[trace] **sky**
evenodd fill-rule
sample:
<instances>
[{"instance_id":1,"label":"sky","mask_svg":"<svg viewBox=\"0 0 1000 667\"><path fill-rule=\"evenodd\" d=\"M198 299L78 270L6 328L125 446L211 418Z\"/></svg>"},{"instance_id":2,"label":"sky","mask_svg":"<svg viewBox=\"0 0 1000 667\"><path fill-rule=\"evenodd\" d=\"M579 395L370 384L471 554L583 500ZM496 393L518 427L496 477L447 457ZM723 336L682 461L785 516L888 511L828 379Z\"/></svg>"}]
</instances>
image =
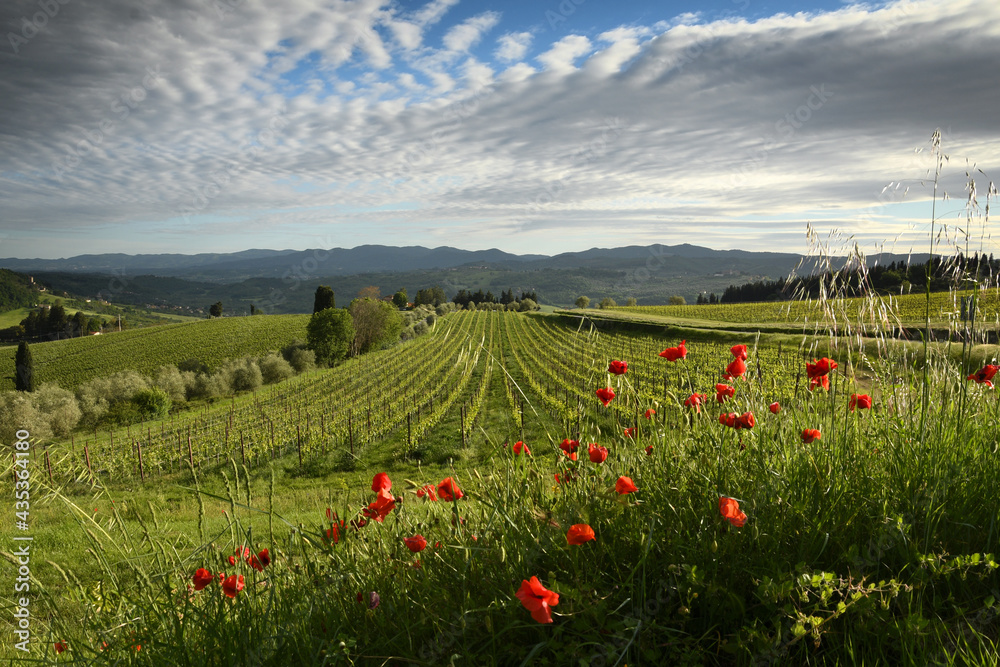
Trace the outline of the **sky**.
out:
<instances>
[{"instance_id":1,"label":"sky","mask_svg":"<svg viewBox=\"0 0 1000 667\"><path fill-rule=\"evenodd\" d=\"M345 247L367 244L441 246L551 255L597 247L690 243L714 248L798 252L847 249L927 252L934 220L935 244L1000 253L986 213L991 181L1000 171L1000 4L993 0L928 0L859 4L835 1L691 0L417 0L3 0L0 11L0 257L55 258L90 253L185 253Z\"/></svg>"}]
</instances>

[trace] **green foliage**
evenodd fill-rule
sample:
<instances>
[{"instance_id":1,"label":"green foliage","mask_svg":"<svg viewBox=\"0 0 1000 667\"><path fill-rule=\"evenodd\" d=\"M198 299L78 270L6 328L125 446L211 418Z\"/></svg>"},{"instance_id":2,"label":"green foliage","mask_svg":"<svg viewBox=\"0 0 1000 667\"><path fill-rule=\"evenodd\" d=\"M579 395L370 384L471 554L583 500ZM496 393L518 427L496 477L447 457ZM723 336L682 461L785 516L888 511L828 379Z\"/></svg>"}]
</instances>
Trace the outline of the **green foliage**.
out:
<instances>
[{"instance_id":1,"label":"green foliage","mask_svg":"<svg viewBox=\"0 0 1000 667\"><path fill-rule=\"evenodd\" d=\"M131 398L131 402L135 407L141 421L163 419L168 415L172 406L172 399L166 392L157 387L140 390Z\"/></svg>"},{"instance_id":2,"label":"green foliage","mask_svg":"<svg viewBox=\"0 0 1000 667\"><path fill-rule=\"evenodd\" d=\"M319 285L316 290L314 298L313 310L313 314L317 313L329 308L335 308L335 294L331 287L326 285Z\"/></svg>"},{"instance_id":3,"label":"green foliage","mask_svg":"<svg viewBox=\"0 0 1000 667\"><path fill-rule=\"evenodd\" d=\"M33 357L27 343L23 340L18 346L15 358L15 390L29 392L33 391L35 386Z\"/></svg>"},{"instance_id":4,"label":"green foliage","mask_svg":"<svg viewBox=\"0 0 1000 667\"><path fill-rule=\"evenodd\" d=\"M211 306L209 311L211 317L221 317L223 313L223 305L221 301L215 303Z\"/></svg>"},{"instance_id":5,"label":"green foliage","mask_svg":"<svg viewBox=\"0 0 1000 667\"><path fill-rule=\"evenodd\" d=\"M615 300L609 297L606 297L601 299L599 306L601 309L605 309L612 308L618 306Z\"/></svg>"},{"instance_id":6,"label":"green foliage","mask_svg":"<svg viewBox=\"0 0 1000 667\"><path fill-rule=\"evenodd\" d=\"M399 309L405 309L408 304L408 297L405 288L401 288L393 295L392 300L393 304Z\"/></svg>"},{"instance_id":7,"label":"green foliage","mask_svg":"<svg viewBox=\"0 0 1000 667\"><path fill-rule=\"evenodd\" d=\"M64 438L69 436L71 432L78 424L82 416L73 392L64 389L52 383L45 383L32 396L34 404L39 412L47 419L49 428L54 436Z\"/></svg>"},{"instance_id":8,"label":"green foliage","mask_svg":"<svg viewBox=\"0 0 1000 667\"><path fill-rule=\"evenodd\" d=\"M6 269L0 269L0 312L33 306L38 300L38 292L31 284L29 276Z\"/></svg>"},{"instance_id":9,"label":"green foliage","mask_svg":"<svg viewBox=\"0 0 1000 667\"><path fill-rule=\"evenodd\" d=\"M331 365L345 358L355 337L351 313L344 309L328 308L314 314L311 318L307 327L307 341L309 348L316 354L316 363L324 365Z\"/></svg>"},{"instance_id":10,"label":"green foliage","mask_svg":"<svg viewBox=\"0 0 1000 667\"><path fill-rule=\"evenodd\" d=\"M668 306L682 306L686 305L686 301L684 297L677 295L673 295L668 300ZM635 299L631 299L631 303L626 303L626 306L635 306L636 304Z\"/></svg>"},{"instance_id":11,"label":"green foliage","mask_svg":"<svg viewBox=\"0 0 1000 667\"><path fill-rule=\"evenodd\" d=\"M349 309L354 331L354 337L350 351L352 356L384 348L399 341L403 323L402 315L392 304L379 300L367 298L356 299L351 302Z\"/></svg>"},{"instance_id":12,"label":"green foliage","mask_svg":"<svg viewBox=\"0 0 1000 667\"><path fill-rule=\"evenodd\" d=\"M126 370L152 375L162 365L177 365L190 358L193 350L200 356L195 364L201 370L218 367L225 359L246 356L258 356L283 347L295 338L304 338L309 315L281 315L264 317L224 318L188 322L64 340L31 344L31 351L34 358L36 383L56 382L64 388L73 389L95 377ZM16 347L0 347L0 361L6 356L8 368L13 368ZM14 389L14 373L0 375L0 389Z\"/></svg>"},{"instance_id":13,"label":"green foliage","mask_svg":"<svg viewBox=\"0 0 1000 667\"><path fill-rule=\"evenodd\" d=\"M48 416L38 409L31 393L12 391L0 393L0 437L4 443L12 443L16 440L15 433L21 429L28 430L32 438L42 440L51 437Z\"/></svg>"},{"instance_id":14,"label":"green foliage","mask_svg":"<svg viewBox=\"0 0 1000 667\"><path fill-rule=\"evenodd\" d=\"M295 370L290 362L277 353L272 353L261 359L258 364L262 375L262 379L265 384L271 384L283 381L290 378L295 374Z\"/></svg>"}]
</instances>

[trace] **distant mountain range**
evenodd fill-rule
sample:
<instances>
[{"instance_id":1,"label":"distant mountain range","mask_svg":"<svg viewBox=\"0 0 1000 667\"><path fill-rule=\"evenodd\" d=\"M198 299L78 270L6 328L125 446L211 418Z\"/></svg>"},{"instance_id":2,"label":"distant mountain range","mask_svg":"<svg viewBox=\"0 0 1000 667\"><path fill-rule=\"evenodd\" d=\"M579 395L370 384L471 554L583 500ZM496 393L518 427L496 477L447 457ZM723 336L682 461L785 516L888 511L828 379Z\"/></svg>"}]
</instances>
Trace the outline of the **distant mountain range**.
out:
<instances>
[{"instance_id":1,"label":"distant mountain range","mask_svg":"<svg viewBox=\"0 0 1000 667\"><path fill-rule=\"evenodd\" d=\"M791 253L715 250L689 244L670 246L657 244L563 253L553 256L535 254L517 255L495 249L472 251L443 246L438 248L367 245L350 249L274 250L257 249L225 254L113 254L85 255L64 259L0 259L0 267L30 274L53 290L137 305L179 306L196 309L222 299L229 312L248 312L251 303L274 312L310 312L314 288L321 283L332 286L339 304L345 304L364 286L375 285L388 295L403 287L412 298L420 288L442 285L450 299L459 289L493 291L497 296L504 289L536 291L542 303L567 307L581 294L596 300L609 296L620 303L632 296L642 304L665 304L671 295L683 296L691 303L699 293L721 293L728 285L786 276L794 270L800 275L810 273L819 260ZM906 255L882 255L868 262L908 261ZM926 261L926 255L909 257L912 262ZM843 265L843 258L833 258L834 267Z\"/></svg>"}]
</instances>

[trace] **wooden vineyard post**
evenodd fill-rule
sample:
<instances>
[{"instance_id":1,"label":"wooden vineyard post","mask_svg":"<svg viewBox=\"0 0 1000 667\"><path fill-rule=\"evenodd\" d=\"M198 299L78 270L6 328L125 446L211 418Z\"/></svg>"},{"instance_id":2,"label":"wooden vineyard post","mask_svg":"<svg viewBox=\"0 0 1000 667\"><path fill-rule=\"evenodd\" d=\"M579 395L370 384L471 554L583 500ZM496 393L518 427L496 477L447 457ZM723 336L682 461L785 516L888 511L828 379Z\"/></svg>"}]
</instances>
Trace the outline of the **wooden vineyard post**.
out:
<instances>
[{"instance_id":1,"label":"wooden vineyard post","mask_svg":"<svg viewBox=\"0 0 1000 667\"><path fill-rule=\"evenodd\" d=\"M191 434L191 428L189 424L188 429L187 442L188 448L189 462L192 469L194 471L193 454Z\"/></svg>"},{"instance_id":2,"label":"wooden vineyard post","mask_svg":"<svg viewBox=\"0 0 1000 667\"><path fill-rule=\"evenodd\" d=\"M244 466L246 466L246 459L244 443L244 435L241 430L240 435L241 459Z\"/></svg>"},{"instance_id":3,"label":"wooden vineyard post","mask_svg":"<svg viewBox=\"0 0 1000 667\"><path fill-rule=\"evenodd\" d=\"M366 441L371 442L371 409L370 405L367 409L367 426Z\"/></svg>"},{"instance_id":4,"label":"wooden vineyard post","mask_svg":"<svg viewBox=\"0 0 1000 667\"><path fill-rule=\"evenodd\" d=\"M297 446L299 465L301 469L302 463L301 437L301 427L298 423L296 426L297 440Z\"/></svg>"},{"instance_id":5,"label":"wooden vineyard post","mask_svg":"<svg viewBox=\"0 0 1000 667\"><path fill-rule=\"evenodd\" d=\"M51 483L53 481L53 477L51 465L49 455L47 448L46 447L44 454L45 462L48 473L49 478Z\"/></svg>"},{"instance_id":6,"label":"wooden vineyard post","mask_svg":"<svg viewBox=\"0 0 1000 667\"><path fill-rule=\"evenodd\" d=\"M349 430L349 436L350 450L353 457L354 454L354 449L353 426L353 421L352 417L353 411L349 410L348 418Z\"/></svg>"},{"instance_id":7,"label":"wooden vineyard post","mask_svg":"<svg viewBox=\"0 0 1000 667\"><path fill-rule=\"evenodd\" d=\"M89 454L88 446L85 443L84 448L84 454L87 467L91 477L93 479L94 477Z\"/></svg>"},{"instance_id":8,"label":"wooden vineyard post","mask_svg":"<svg viewBox=\"0 0 1000 667\"><path fill-rule=\"evenodd\" d=\"M140 476L141 481L144 482L144 470L143 463L141 446L141 442L136 441L136 447L138 459L138 463Z\"/></svg>"},{"instance_id":9,"label":"wooden vineyard post","mask_svg":"<svg viewBox=\"0 0 1000 667\"><path fill-rule=\"evenodd\" d=\"M407 413L407 443L408 449L412 449L411 426L411 413Z\"/></svg>"}]
</instances>

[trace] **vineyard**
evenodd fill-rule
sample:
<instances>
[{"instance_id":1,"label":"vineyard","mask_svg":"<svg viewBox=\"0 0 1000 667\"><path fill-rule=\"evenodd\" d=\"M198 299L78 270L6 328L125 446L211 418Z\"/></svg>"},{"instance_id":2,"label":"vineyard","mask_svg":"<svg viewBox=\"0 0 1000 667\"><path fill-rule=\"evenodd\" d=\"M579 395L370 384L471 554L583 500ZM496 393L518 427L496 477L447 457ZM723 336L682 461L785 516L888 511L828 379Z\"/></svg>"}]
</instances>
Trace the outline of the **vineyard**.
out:
<instances>
[{"instance_id":1,"label":"vineyard","mask_svg":"<svg viewBox=\"0 0 1000 667\"><path fill-rule=\"evenodd\" d=\"M97 664L447 664L454 654L471 664L980 664L995 665L1000 569L995 559L1000 523L995 494L1000 403L989 368L931 352L924 365L906 346L866 352L847 339L754 335L681 339L646 330L600 330L570 318L491 311L461 311L438 318L429 335L156 421L34 445L32 478L52 491L37 536L53 566L38 565L38 579L49 584L49 643ZM980 345L978 352L995 365L998 349Z\"/></svg>"},{"instance_id":2,"label":"vineyard","mask_svg":"<svg viewBox=\"0 0 1000 667\"><path fill-rule=\"evenodd\" d=\"M925 294L906 294L893 296L879 296L838 299L781 301L764 303L714 304L690 306L647 306L615 307L613 311L670 318L679 320L734 323L746 325L769 324L786 324L819 331L847 323L862 331L891 333L898 327L919 328L925 324L928 306ZM932 327L948 327L963 322L963 315L972 315L967 306L964 310L961 301L973 297L972 291L933 292L930 296L929 315ZM1000 289L994 288L978 293L974 319L976 324L996 331L1000 324Z\"/></svg>"},{"instance_id":3,"label":"vineyard","mask_svg":"<svg viewBox=\"0 0 1000 667\"><path fill-rule=\"evenodd\" d=\"M280 348L296 338L304 339L309 316L303 315L222 318L158 326L63 340L32 344L31 349L35 364L36 384L54 382L67 389L73 389L91 379L119 371L131 370L150 375L160 366L173 365L194 357L213 369L226 359L262 354ZM13 369L16 347L0 347L0 364ZM13 374L5 374L0 380L0 390L14 390Z\"/></svg>"},{"instance_id":4,"label":"vineyard","mask_svg":"<svg viewBox=\"0 0 1000 667\"><path fill-rule=\"evenodd\" d=\"M55 469L99 479L140 478L234 459L251 467L290 454L300 463L335 455L335 464L349 470L402 456L421 458L431 454L439 463L456 456L477 436L476 421L484 404L491 399L503 402L512 436L524 437L523 423L532 437L555 437L554 428L582 439L634 427L639 441L651 430L684 421L683 399L695 391L705 391L719 381L719 366L729 353L727 344L703 343L692 353L683 373L666 371L657 355L663 342L649 335L577 333L549 318L520 316L512 313L477 311L456 313L442 320L432 334L393 348L354 358L335 368L310 372L253 393L220 401L166 420L80 435L50 453ZM802 391L799 350L761 347L746 382L765 391L774 400L787 400ZM619 379L614 388L623 397L605 408L593 400L594 389L605 382L607 358L633 358L627 382ZM449 432L436 432L434 428L448 416ZM449 443L430 451L424 442ZM162 349L167 350L168 339L160 338ZM652 408L655 418L644 416Z\"/></svg>"}]
</instances>

